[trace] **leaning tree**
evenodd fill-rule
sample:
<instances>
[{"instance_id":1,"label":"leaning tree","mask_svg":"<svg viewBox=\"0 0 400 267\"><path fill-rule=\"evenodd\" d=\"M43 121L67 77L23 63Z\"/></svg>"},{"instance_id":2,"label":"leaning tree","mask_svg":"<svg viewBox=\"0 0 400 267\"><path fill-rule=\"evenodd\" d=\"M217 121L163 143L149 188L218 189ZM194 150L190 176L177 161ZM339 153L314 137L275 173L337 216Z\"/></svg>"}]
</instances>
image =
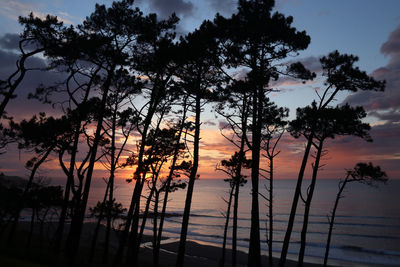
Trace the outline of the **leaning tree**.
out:
<instances>
[{"instance_id":1,"label":"leaning tree","mask_svg":"<svg viewBox=\"0 0 400 267\"><path fill-rule=\"evenodd\" d=\"M322 67L322 75L324 78L325 89L318 94L319 102L315 104L318 112L329 107L339 93L344 91L357 92L358 90L375 91L383 91L385 86L385 82L377 81L371 77L354 65L358 59L356 56L344 54L340 54L338 51L334 51L327 56L322 57L320 60ZM304 153L298 176L287 227L283 243L282 248L279 266L283 267L285 264L291 235L293 228L298 202L300 197L302 184L305 170L310 152L315 139L315 131L317 131L317 121L313 120L311 123Z\"/></svg>"}]
</instances>

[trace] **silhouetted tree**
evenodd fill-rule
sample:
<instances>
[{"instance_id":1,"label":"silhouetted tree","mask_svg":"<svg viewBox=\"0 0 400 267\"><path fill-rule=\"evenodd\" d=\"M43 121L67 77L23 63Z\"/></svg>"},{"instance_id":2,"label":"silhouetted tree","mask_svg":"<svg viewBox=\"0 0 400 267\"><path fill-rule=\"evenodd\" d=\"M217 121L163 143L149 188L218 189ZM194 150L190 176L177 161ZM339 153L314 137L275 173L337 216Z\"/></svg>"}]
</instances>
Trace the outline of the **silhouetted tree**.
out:
<instances>
[{"instance_id":1,"label":"silhouetted tree","mask_svg":"<svg viewBox=\"0 0 400 267\"><path fill-rule=\"evenodd\" d=\"M23 189L19 186L13 183L9 184L3 180L5 177L3 173L1 173L0 178L0 230L0 234L2 234L6 227L9 225L10 221L14 215L16 210L19 208L18 205L22 195Z\"/></svg>"},{"instance_id":2,"label":"silhouetted tree","mask_svg":"<svg viewBox=\"0 0 400 267\"><path fill-rule=\"evenodd\" d=\"M176 112L182 114L176 123L172 123L171 127L174 129L175 133L172 143L174 146L173 156L170 164L168 176L163 184L162 189L164 192L164 196L160 218L160 224L159 222L157 241L154 248L153 259L154 257L154 265L158 267L159 259L159 253L161 244L162 234L166 212L168 200L169 193L175 191L177 182L176 184L173 180L174 178L178 178L181 176L181 172L185 173L189 172L192 167L192 164L187 164L187 162L183 161L179 164L178 163L179 158L185 156L182 153L182 149L186 147L181 144L181 142L184 131L188 131L190 129L191 123L186 121L187 117L187 112L189 107L188 102L188 96L184 95L181 101L181 109Z\"/></svg>"},{"instance_id":3,"label":"silhouetted tree","mask_svg":"<svg viewBox=\"0 0 400 267\"><path fill-rule=\"evenodd\" d=\"M15 210L13 223L9 235L9 239L11 242L18 223L21 210L32 186L37 172L39 168L48 158L51 153L64 145L65 142L70 139L71 129L71 125L66 117L62 117L58 119L51 117L46 117L45 113L40 113L39 116L34 116L29 120L23 120L19 123L10 120L10 126L5 133L18 144L18 148L34 152L36 155L26 162L26 166L30 171L30 175L24 189L20 199L18 202L18 208Z\"/></svg>"},{"instance_id":4,"label":"silhouetted tree","mask_svg":"<svg viewBox=\"0 0 400 267\"><path fill-rule=\"evenodd\" d=\"M174 69L171 59L173 55L171 52L172 40L174 37L173 29L178 20L174 15L170 18L166 20L158 20L156 14L150 14L141 19L140 25L138 27L139 35L137 39L136 49L131 61L131 66L139 76L148 82L143 89L144 104L136 111L141 117L136 128L140 136L138 151L135 161L137 166L133 176L135 182L135 186L128 211L126 222L115 257L114 264L119 265L130 233L128 261L136 261L137 257L136 246L139 217L140 198L145 179L144 170L145 170L144 159L145 146L148 133L151 128L151 124L155 114L160 111L161 102L167 94L166 92L169 86Z\"/></svg>"},{"instance_id":5,"label":"silhouetted tree","mask_svg":"<svg viewBox=\"0 0 400 267\"><path fill-rule=\"evenodd\" d=\"M89 258L91 264L93 257L101 220L106 216L107 220L105 233L105 237L103 259L103 263L107 264L108 258L109 243L112 220L111 216L112 210L112 204L114 200L114 184L115 174L118 168L122 166L119 161L126 149L125 148L131 133L136 126L139 117L135 111L131 108L123 108L130 103L129 96L136 95L140 88L140 85L136 86L133 84L131 79L126 79L126 74L121 72L126 72L126 70L119 70L116 74L107 103L107 107L108 113L105 117L104 126L104 135L111 141L102 148L104 156L103 164L109 172L103 203L104 210L101 210L101 216L99 216L93 236L91 252ZM117 145L117 135L123 136L121 137Z\"/></svg>"},{"instance_id":6,"label":"silhouetted tree","mask_svg":"<svg viewBox=\"0 0 400 267\"><path fill-rule=\"evenodd\" d=\"M154 114L156 118L156 124L153 129L149 129L145 142L140 145L145 147L143 155L143 165L140 179L141 179L138 193L142 194L142 190L145 183L147 182L151 184L144 215L143 213L142 226L139 235L138 234L140 202L136 204L135 212L133 215L132 229L130 235L129 249L134 252L128 254L128 260L132 257L131 261L136 262L140 246L142 234L145 226L147 213L149 209L149 205L156 190L159 177L160 174L163 169L164 165L169 159L173 150L171 143L174 133L172 129L171 130L166 128L161 129L161 125L167 113L170 109L173 101L170 97L171 96L168 91L166 96L162 99L159 99L159 105L156 109ZM151 174L151 179L147 179L147 174Z\"/></svg>"},{"instance_id":7,"label":"silhouetted tree","mask_svg":"<svg viewBox=\"0 0 400 267\"><path fill-rule=\"evenodd\" d=\"M298 32L295 28L290 26L294 18L287 17L277 12L272 14L272 9L274 5L274 1L269 0L259 1L239 1L238 13L233 15L228 20L218 15L215 21L221 29L221 39L226 52L226 63L233 67L244 67L248 68L247 78L251 88L250 91L252 99L252 120L251 124L252 160L252 207L250 239L248 262L248 266L260 266L260 246L259 209L258 198L259 194L258 185L259 178L262 120L263 113L262 110L265 98L265 94L272 90L268 88L271 79L277 79L282 72L277 63L291 54L295 54L297 50L302 50L308 47L310 39L305 32Z\"/></svg>"},{"instance_id":8,"label":"silhouetted tree","mask_svg":"<svg viewBox=\"0 0 400 267\"><path fill-rule=\"evenodd\" d=\"M355 92L359 90L379 91L383 91L385 86L385 82L377 81L373 78L368 76L365 72L354 66L355 62L359 59L356 56L344 54L340 54L338 51L334 51L327 56L320 59L323 71L321 76L325 77L325 83L326 87L321 94L318 94L319 98L319 103L315 105L318 112L328 107L340 91L348 91ZM301 193L301 187L308 158L315 136L315 132L317 129L315 125L316 122L312 121L309 130L307 142L298 177L286 231L283 243L279 265L281 267L285 265L286 258L295 217L299 198Z\"/></svg>"},{"instance_id":9,"label":"silhouetted tree","mask_svg":"<svg viewBox=\"0 0 400 267\"><path fill-rule=\"evenodd\" d=\"M73 262L79 245L80 238L93 172L94 166L97 159L97 151L102 139L103 122L106 115L106 106L110 91L118 72L125 75L127 79L130 79L131 73L120 71L129 66L132 55L135 52L133 48L138 34L138 25L142 20L142 14L140 10L131 8L132 1L127 1L113 2L111 7L107 8L103 5L96 5L95 10L78 28L81 35L90 40L92 45L91 49L87 51L83 51L83 56L87 61L96 66L101 66L101 76L97 79L100 98L98 109L95 118L96 123L94 136L91 146L91 152L88 162L87 170L85 174L85 181L79 206L76 209L73 216L67 242L68 255L70 255L69 260Z\"/></svg>"},{"instance_id":10,"label":"silhouetted tree","mask_svg":"<svg viewBox=\"0 0 400 267\"><path fill-rule=\"evenodd\" d=\"M24 208L30 208L32 211L31 216L31 220L30 229L26 246L30 247L34 226L36 216L40 222L40 226L39 235L40 245L42 245L44 223L46 219L47 215L51 208L59 207L62 202L62 190L61 186L50 186L44 181L38 178L32 185L29 191L25 201Z\"/></svg>"},{"instance_id":11,"label":"silhouetted tree","mask_svg":"<svg viewBox=\"0 0 400 267\"><path fill-rule=\"evenodd\" d=\"M314 191L321 158L323 155L323 146L326 139L344 135L351 135L360 137L368 141L372 141L368 132L370 128L369 124L361 122L365 118L366 114L362 107L357 107L353 108L348 105L337 107L327 107L318 111L316 101L310 106L297 110L297 118L290 123L289 131L293 136L297 138L302 135L307 139L311 131L312 125L314 128L313 132L314 136L313 146L317 149L313 166L312 179L307 191L306 197L300 196L305 205L303 220L303 225L301 233L301 239L298 265L302 266L304 258L304 254L306 245L306 237L311 203Z\"/></svg>"},{"instance_id":12,"label":"silhouetted tree","mask_svg":"<svg viewBox=\"0 0 400 267\"><path fill-rule=\"evenodd\" d=\"M147 166L149 174L151 174L151 179L147 180L147 184L149 189L149 194L148 194L144 212L143 211L142 222L137 242L137 246L140 246L141 241L150 207L151 202L154 201L154 210L158 204L158 200L154 199L153 200L153 196L157 197L157 192L159 198L158 186L161 172L166 163L168 162L169 158L173 156L174 150L175 147L171 145L175 137L175 133L174 129L169 129L165 128L161 130L154 130L150 131L147 141L145 154L149 156L145 159L145 165ZM155 214L153 213L154 222L153 223L154 227L158 226L157 225L157 218L154 218Z\"/></svg>"},{"instance_id":13,"label":"silhouetted tree","mask_svg":"<svg viewBox=\"0 0 400 267\"><path fill-rule=\"evenodd\" d=\"M23 80L28 70L35 70L39 66L27 67L27 60L37 55L46 51L46 49L52 49L60 45L64 40L64 34L68 29L54 16L48 15L43 19L34 16L31 12L28 17L19 17L19 22L24 28L19 40L18 47L21 54L16 63L17 70L14 72L5 80L0 80L0 93L3 97L0 107L0 119L4 114L4 112L9 100L15 97L15 91Z\"/></svg>"},{"instance_id":14,"label":"silhouetted tree","mask_svg":"<svg viewBox=\"0 0 400 267\"><path fill-rule=\"evenodd\" d=\"M268 159L268 168L264 170L267 173L265 177L268 181L269 185L265 187L268 194L265 198L267 201L268 210L267 215L268 222L267 223L267 232L268 256L269 266L272 266L273 227L273 198L274 190L273 192L274 172L274 158L279 155L280 151L277 150L277 146L285 131L285 127L287 123L284 119L288 116L288 108L279 108L267 98L264 105L263 114L264 114L263 118L262 143L262 149L267 153L263 155Z\"/></svg>"},{"instance_id":15,"label":"silhouetted tree","mask_svg":"<svg viewBox=\"0 0 400 267\"><path fill-rule=\"evenodd\" d=\"M242 81L238 81L234 80L233 83L228 86L220 88L218 92L220 101L216 109L217 113L225 118L227 123L226 127L221 129L221 133L228 141L239 149L238 154L238 162L244 162L246 151L246 143L249 144L247 136L247 130L249 127L249 122L251 99L248 87L249 83ZM232 266L236 266L237 238L237 224L238 212L239 190L241 182L241 179L234 179L234 193L233 216L232 239ZM235 177L242 177L242 164L236 164ZM228 130L230 134L224 133L224 130Z\"/></svg>"},{"instance_id":16,"label":"silhouetted tree","mask_svg":"<svg viewBox=\"0 0 400 267\"><path fill-rule=\"evenodd\" d=\"M191 204L195 179L198 178L197 170L198 170L201 115L202 108L205 103L213 98L211 88L215 88L223 80L219 70L221 66L219 55L218 43L215 37L215 29L213 24L208 21L204 21L200 28L182 38L179 45L180 57L178 62L179 66L177 73L178 78L181 80L181 86L184 90L184 94L187 94L194 103L191 106L195 115L194 124L193 149L193 164L189 178L185 203L184 211L182 219L182 225L178 252L176 266L180 267L183 266L185 251L186 239L189 221Z\"/></svg>"},{"instance_id":17,"label":"silhouetted tree","mask_svg":"<svg viewBox=\"0 0 400 267\"><path fill-rule=\"evenodd\" d=\"M239 168L251 168L251 160L246 159L246 157L240 154L244 152L237 152L228 160L222 160L220 165L217 165L216 169L225 173L229 178L223 180L230 183L229 201L224 200L227 204L227 211L225 215L226 216L223 239L222 256L220 262L220 266L224 266L225 262L226 246L226 242L229 223L230 217L230 211L231 209L233 196L235 196L234 201L237 206L238 200L238 194L236 194L236 191L240 191L235 187L239 186L243 186L247 181L245 175L237 175L239 167L238 165L242 166ZM237 224L237 213L233 220L236 227ZM237 209L236 205L233 209ZM238 230L235 227L234 231ZM236 232L235 234L235 240L236 238Z\"/></svg>"},{"instance_id":18,"label":"silhouetted tree","mask_svg":"<svg viewBox=\"0 0 400 267\"><path fill-rule=\"evenodd\" d=\"M153 204L154 202L153 215L153 237L152 241L153 251L153 265L157 267L159 260L159 251L157 248L158 242L159 244L158 238L158 234L159 228L157 222L157 220L159 216L158 207L160 200L160 194L164 192L165 195L166 186L166 180L164 179L160 179L160 183L161 185L160 187L155 189ZM174 181L170 184L169 191L171 193L176 191L177 190L181 189L185 189L187 184L186 182L179 179ZM189 165L190 169L191 165Z\"/></svg>"},{"instance_id":19,"label":"silhouetted tree","mask_svg":"<svg viewBox=\"0 0 400 267\"><path fill-rule=\"evenodd\" d=\"M327 266L327 264L329 253L331 237L335 218L336 211L340 200L343 196L343 191L347 183L357 182L371 186L377 186L378 183L386 183L388 178L385 172L381 170L380 166L375 166L371 163L357 163L352 170L348 170L345 178L341 180L338 185L339 189L336 197L335 202L331 215L329 219L329 229L324 259L324 266Z\"/></svg>"}]
</instances>

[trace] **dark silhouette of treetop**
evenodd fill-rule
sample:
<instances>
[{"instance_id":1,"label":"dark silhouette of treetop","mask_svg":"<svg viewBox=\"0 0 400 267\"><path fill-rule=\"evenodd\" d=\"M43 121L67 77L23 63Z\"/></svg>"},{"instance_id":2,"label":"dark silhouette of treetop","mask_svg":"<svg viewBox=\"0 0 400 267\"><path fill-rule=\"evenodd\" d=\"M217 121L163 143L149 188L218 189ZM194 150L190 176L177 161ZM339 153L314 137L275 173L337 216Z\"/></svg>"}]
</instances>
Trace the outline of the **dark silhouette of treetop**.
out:
<instances>
[{"instance_id":1,"label":"dark silhouette of treetop","mask_svg":"<svg viewBox=\"0 0 400 267\"><path fill-rule=\"evenodd\" d=\"M345 187L347 183L356 182L362 183L370 186L377 187L379 183L387 184L388 177L386 173L381 170L380 166L375 166L370 162L368 163L357 163L353 169L347 171L346 177L340 180L338 186L339 188L331 214L331 216L328 216L329 224L329 228L326 247L324 261L324 266L328 266L327 265L329 254L331 238L335 219L336 212L340 199L344 197L343 194Z\"/></svg>"},{"instance_id":2,"label":"dark silhouette of treetop","mask_svg":"<svg viewBox=\"0 0 400 267\"><path fill-rule=\"evenodd\" d=\"M321 140L328 138L335 138L336 135L351 135L360 137L368 141L372 141L368 131L372 128L366 123L361 120L366 117L366 113L362 107L352 107L347 104L335 107L328 107L322 110L318 110L316 102L313 102L311 106L297 109L297 115L296 119L290 122L288 131L296 138L300 137L302 135L307 138L313 133L315 137Z\"/></svg>"}]
</instances>

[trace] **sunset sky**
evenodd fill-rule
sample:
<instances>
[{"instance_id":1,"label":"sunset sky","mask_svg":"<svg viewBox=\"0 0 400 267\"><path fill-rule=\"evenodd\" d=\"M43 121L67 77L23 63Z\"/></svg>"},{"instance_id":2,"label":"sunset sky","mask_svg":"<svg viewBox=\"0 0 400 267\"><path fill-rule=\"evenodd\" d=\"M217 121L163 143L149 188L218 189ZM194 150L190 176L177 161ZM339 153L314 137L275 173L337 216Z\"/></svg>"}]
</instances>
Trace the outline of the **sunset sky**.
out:
<instances>
[{"instance_id":1,"label":"sunset sky","mask_svg":"<svg viewBox=\"0 0 400 267\"><path fill-rule=\"evenodd\" d=\"M329 151L323 162L326 165L320 173L321 178L341 178L345 168L351 168L359 161L371 161L387 172L390 178L400 178L400 1L396 0L352 0L342 1L300 0L281 0L276 2L276 10L286 15L292 15L294 19L293 25L299 30L304 30L311 36L311 43L308 49L300 53L299 57L289 60L299 60L316 73L320 72L320 68L318 58L334 50L359 56L358 66L379 80L385 79L387 83L386 91L382 93L361 92L354 94L343 94L338 97L336 104L348 102L355 105L363 105L369 114L367 120L373 126L371 132L374 142L370 143L354 138L346 137L329 140L326 147ZM14 69L17 56L11 48L13 38L22 30L17 21L18 16L28 15L32 11L35 15L42 16L49 14L56 15L67 24L77 25L94 10L95 2L110 5L112 1L78 0L0 0L0 68L0 79L7 77ZM199 26L204 19L212 19L217 12L229 17L236 9L236 0L141 0L135 2L145 13L156 12L162 17L166 17L172 12L176 12L181 19L177 29L178 34L184 34ZM232 154L233 148L219 133L219 125L224 122L209 112L203 116L200 171L201 178L214 178L223 176L214 171L216 163ZM278 81L272 85L282 91L269 95L278 105L290 108L290 119L294 118L296 108L310 104L316 96L315 91L323 85L319 79L303 85L299 82L287 80ZM59 113L33 100L27 100L26 95L41 83L52 83L58 78L36 72L28 75L22 86L17 90L18 98L10 102L7 108L8 115L18 119L27 118L41 111L55 115ZM302 138L298 140L286 135L280 143L281 152L276 163L277 178L296 178L304 146ZM27 170L23 168L28 155L20 154L11 145L7 153L0 156L0 171L10 175L26 176ZM61 176L56 160L43 166L42 174L46 176ZM118 177L125 178L130 175L131 169L120 173ZM44 64L42 59L37 58L37 64ZM102 172L98 171L96 175L101 178Z\"/></svg>"}]
</instances>

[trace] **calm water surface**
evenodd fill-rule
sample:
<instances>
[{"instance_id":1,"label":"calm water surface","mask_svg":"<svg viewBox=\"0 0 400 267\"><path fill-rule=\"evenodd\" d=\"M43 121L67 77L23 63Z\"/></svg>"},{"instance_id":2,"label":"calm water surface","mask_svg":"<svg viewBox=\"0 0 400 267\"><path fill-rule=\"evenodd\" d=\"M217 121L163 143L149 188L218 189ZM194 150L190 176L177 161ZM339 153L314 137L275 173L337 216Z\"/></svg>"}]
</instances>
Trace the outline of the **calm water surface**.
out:
<instances>
[{"instance_id":1,"label":"calm water surface","mask_svg":"<svg viewBox=\"0 0 400 267\"><path fill-rule=\"evenodd\" d=\"M400 266L400 180L391 180L385 185L376 188L354 183L348 184L345 196L339 203L332 240L330 254L330 262L341 265L352 266L362 266L367 264ZM221 246L223 229L225 219L223 215L226 209L226 203L221 199L228 197L229 184L221 180L200 180L195 183L188 235L188 239L196 240L210 245ZM319 180L313 199L307 238L306 261L322 263L325 250L328 228L328 221L327 217L332 209L338 188L338 180ZM275 256L279 255L286 227L296 181L292 180L276 180L274 187L274 240L273 249ZM247 253L250 228L251 197L250 192L251 186L249 182L240 190L238 241L239 248ZM288 255L291 259L297 259L302 221L303 206L300 201ZM134 185L125 183L124 180L117 180L115 195L118 201L122 203L128 209ZM171 213L183 213L186 189L171 193L167 211ZM171 238L179 238L181 223L181 217L172 217L166 219L164 234ZM267 253L265 233L267 207L264 199L260 198L260 222L263 254ZM89 202L89 206L93 206L97 201L103 198L105 183L99 180L94 183ZM260 192L267 194L264 187L265 181L260 181ZM152 223L149 219L146 231L150 234ZM228 238L228 246L231 242L231 232ZM309 181L305 181L304 192Z\"/></svg>"}]
</instances>

